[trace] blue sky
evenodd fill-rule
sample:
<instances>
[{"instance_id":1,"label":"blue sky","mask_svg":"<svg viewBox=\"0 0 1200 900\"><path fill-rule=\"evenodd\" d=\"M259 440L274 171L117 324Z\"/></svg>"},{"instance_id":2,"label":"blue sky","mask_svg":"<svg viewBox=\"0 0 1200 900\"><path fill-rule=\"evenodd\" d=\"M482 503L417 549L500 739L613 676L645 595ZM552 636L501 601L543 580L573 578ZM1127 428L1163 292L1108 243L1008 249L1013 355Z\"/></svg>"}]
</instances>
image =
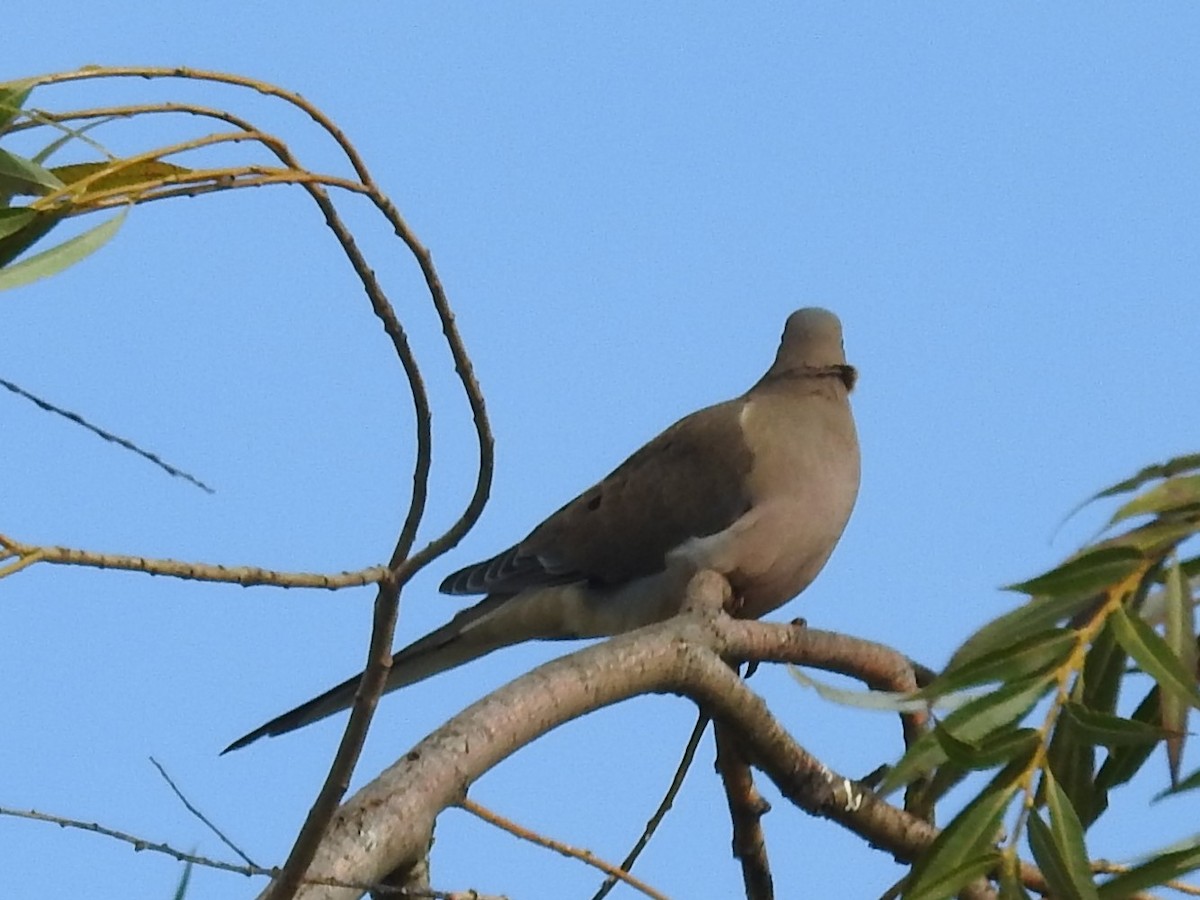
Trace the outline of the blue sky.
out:
<instances>
[{"instance_id":1,"label":"blue sky","mask_svg":"<svg viewBox=\"0 0 1200 900\"><path fill-rule=\"evenodd\" d=\"M862 495L844 540L820 580L779 615L879 640L937 666L969 631L1014 601L997 589L1053 565L1095 530L1098 510L1055 528L1077 501L1146 464L1197 448L1193 409L1200 383L1200 166L1200 11L1192 4L514 4L257 4L215 3L163 13L159 4L46 2L12 11L0 79L94 63L186 65L252 75L301 92L337 120L435 257L486 393L498 443L495 489L479 527L405 593L398 640L419 636L458 608L435 590L445 573L505 547L680 414L743 391L769 363L787 313L816 304L838 311L861 379L854 400L865 462ZM141 443L218 488L210 497L12 396L0 396L0 531L26 541L280 569L349 570L387 557L407 501L413 430L399 367L318 214L296 190L277 188L141 208L103 252L59 277L1 296L0 375ZM281 860L332 756L342 719L218 759L227 741L360 668L370 617L370 592L310 593L186 584L128 574L36 567L0 583L0 805L59 813L220 856L218 842L178 804L146 758L157 757L199 807L264 865ZM616 861L637 836L669 779L695 714L677 698L646 698L566 726L488 775L471 796L530 826ZM453 520L470 492L475 458L467 412L411 259L362 203L346 200L346 213L411 332L434 393L437 464L426 538ZM0 817L0 894L12 896L170 896L179 866L90 835ZM736 896L741 884L707 742L677 804L637 873L672 896ZM590 896L597 874L450 812L437 828L435 886L523 896ZM780 894L876 896L902 871L884 855L778 801L765 826ZM384 700L357 779L373 774L468 701L567 648L547 645L507 651ZM769 669L753 681L806 747L842 773L858 777L898 754L898 726L888 717L836 710ZM302 117L233 91L139 82L41 90L32 103L48 108L177 96L235 108L283 135L314 169L339 165L329 146ZM1095 851L1119 859L1185 835L1154 823L1196 821L1196 799L1179 797L1143 812L1166 767L1097 827ZM225 897L253 889L234 875L196 871L191 898ZM117 152L136 152L160 132L119 128L99 134Z\"/></svg>"}]
</instances>

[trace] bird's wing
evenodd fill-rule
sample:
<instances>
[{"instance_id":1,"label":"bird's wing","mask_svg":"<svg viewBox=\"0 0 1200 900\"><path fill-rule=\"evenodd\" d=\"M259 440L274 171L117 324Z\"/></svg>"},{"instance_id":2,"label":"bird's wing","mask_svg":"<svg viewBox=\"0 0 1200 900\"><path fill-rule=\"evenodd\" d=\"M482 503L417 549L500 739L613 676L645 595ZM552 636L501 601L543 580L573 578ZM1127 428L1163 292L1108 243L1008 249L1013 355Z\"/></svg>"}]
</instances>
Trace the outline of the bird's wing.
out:
<instances>
[{"instance_id":1,"label":"bird's wing","mask_svg":"<svg viewBox=\"0 0 1200 900\"><path fill-rule=\"evenodd\" d=\"M663 570L667 554L688 540L721 532L747 511L752 501L745 481L754 461L743 434L740 414L744 400L739 399L712 406L685 417L638 450L608 476L555 512L518 544L495 557L451 574L440 587L448 594L513 594L527 588L583 580L599 585L616 585Z\"/></svg>"}]
</instances>

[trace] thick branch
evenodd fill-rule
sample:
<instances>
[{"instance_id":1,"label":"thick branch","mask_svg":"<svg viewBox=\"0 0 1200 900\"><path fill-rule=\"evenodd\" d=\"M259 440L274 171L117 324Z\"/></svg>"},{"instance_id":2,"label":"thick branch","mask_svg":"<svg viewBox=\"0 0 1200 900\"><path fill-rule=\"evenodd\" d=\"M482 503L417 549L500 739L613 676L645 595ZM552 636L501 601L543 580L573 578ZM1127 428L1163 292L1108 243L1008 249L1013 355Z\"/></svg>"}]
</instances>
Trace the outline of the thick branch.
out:
<instances>
[{"instance_id":1,"label":"thick branch","mask_svg":"<svg viewBox=\"0 0 1200 900\"><path fill-rule=\"evenodd\" d=\"M834 634L776 624L734 620L709 613L684 616L611 639L545 665L503 687L450 720L354 796L336 813L308 874L367 883L421 857L438 812L462 798L468 786L500 761L556 726L610 704L645 693L683 693L738 734L748 760L766 774L793 803L814 814L834 819L902 860L911 860L934 839L935 830L825 767L798 745L721 658L778 661L823 667L854 674L853 652L883 648ZM298 896L309 898L350 898L358 895L343 889L307 885Z\"/></svg>"}]
</instances>

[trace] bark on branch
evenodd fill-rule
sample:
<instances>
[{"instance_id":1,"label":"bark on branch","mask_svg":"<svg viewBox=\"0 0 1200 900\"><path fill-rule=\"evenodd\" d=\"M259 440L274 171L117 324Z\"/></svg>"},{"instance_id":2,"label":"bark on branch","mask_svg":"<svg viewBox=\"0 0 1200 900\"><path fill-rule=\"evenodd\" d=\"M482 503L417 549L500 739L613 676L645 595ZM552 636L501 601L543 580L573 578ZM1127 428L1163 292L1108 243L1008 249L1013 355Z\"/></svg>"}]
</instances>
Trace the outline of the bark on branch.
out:
<instances>
[{"instance_id":1,"label":"bark on branch","mask_svg":"<svg viewBox=\"0 0 1200 900\"><path fill-rule=\"evenodd\" d=\"M935 828L874 796L870 791L828 769L794 740L724 660L794 663L819 667L869 680L892 682L905 658L886 647L836 634L789 625L732 619L720 612L729 587L716 573L700 572L689 586L688 612L671 620L622 635L546 664L504 686L450 719L346 802L332 819L307 876L370 884L422 858L437 815L463 797L472 783L502 760L555 727L600 708L646 693L673 693L691 698L707 713L737 735L748 762L765 773L789 800L812 814L834 820L901 860L911 860L936 836ZM361 895L357 891L308 883L296 895L307 900L349 900Z\"/></svg>"}]
</instances>

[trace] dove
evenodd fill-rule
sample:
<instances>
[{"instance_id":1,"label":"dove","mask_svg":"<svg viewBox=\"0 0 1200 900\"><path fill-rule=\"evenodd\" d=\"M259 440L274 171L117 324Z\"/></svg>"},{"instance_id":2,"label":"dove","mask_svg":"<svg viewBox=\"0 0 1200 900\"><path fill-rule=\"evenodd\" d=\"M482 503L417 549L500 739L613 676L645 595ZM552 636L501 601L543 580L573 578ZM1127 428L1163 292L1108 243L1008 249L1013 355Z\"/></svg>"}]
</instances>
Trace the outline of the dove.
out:
<instances>
[{"instance_id":1,"label":"dove","mask_svg":"<svg viewBox=\"0 0 1200 900\"><path fill-rule=\"evenodd\" d=\"M642 447L604 478L559 509L515 545L496 556L448 575L439 588L444 594L484 597L443 626L394 653L384 692L404 687L502 648L526 641L607 637L664 620L680 612L688 579L700 569L716 570L730 582L734 598L729 614L753 619L773 611L807 588L828 561L851 515L860 483L859 447L849 399L858 374L846 361L840 320L830 311L807 307L789 315L775 359L764 375L745 394L685 416ZM222 752L238 749L264 736L276 736L305 726L352 706L360 676L354 677L241 737Z\"/></svg>"}]
</instances>

